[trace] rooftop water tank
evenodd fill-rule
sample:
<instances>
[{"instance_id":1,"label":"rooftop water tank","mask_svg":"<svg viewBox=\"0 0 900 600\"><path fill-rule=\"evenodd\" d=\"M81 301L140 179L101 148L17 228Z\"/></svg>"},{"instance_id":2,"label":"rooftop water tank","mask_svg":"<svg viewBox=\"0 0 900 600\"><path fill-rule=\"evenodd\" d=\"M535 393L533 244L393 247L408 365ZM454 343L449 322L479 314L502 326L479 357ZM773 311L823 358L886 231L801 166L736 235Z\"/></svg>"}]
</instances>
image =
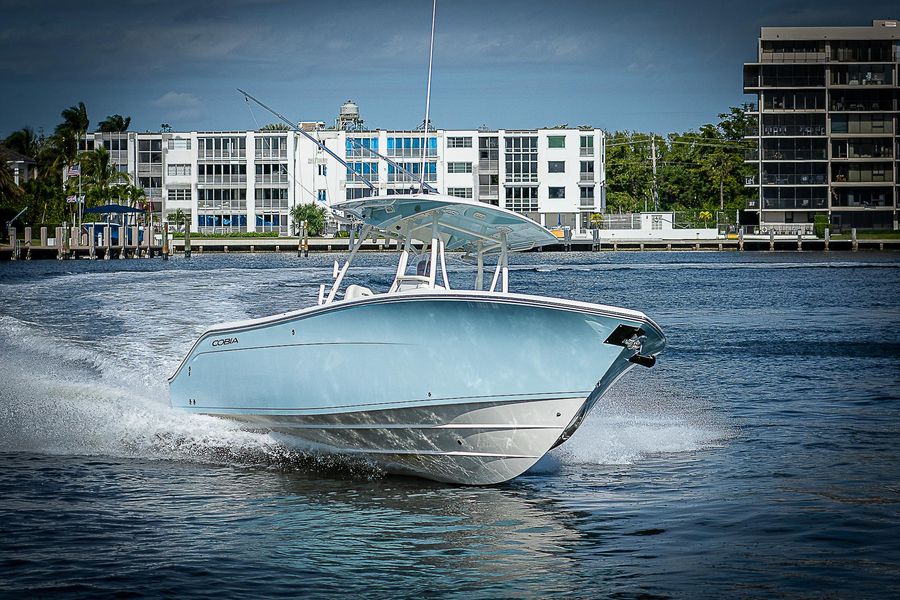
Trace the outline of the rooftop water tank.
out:
<instances>
[{"instance_id":1,"label":"rooftop water tank","mask_svg":"<svg viewBox=\"0 0 900 600\"><path fill-rule=\"evenodd\" d=\"M359 109L358 105L351 100L347 100L343 105L342 103L340 110L340 114L343 119L357 119L359 116Z\"/></svg>"}]
</instances>

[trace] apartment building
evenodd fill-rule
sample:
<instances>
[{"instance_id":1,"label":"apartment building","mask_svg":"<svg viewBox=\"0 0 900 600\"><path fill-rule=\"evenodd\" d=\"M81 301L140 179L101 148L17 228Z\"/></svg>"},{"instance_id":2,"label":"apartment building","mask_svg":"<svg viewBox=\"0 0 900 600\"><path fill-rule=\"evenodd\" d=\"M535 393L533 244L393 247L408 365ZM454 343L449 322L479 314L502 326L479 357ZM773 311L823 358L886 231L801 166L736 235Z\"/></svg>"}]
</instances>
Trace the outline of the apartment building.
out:
<instances>
[{"instance_id":1,"label":"apartment building","mask_svg":"<svg viewBox=\"0 0 900 600\"><path fill-rule=\"evenodd\" d=\"M131 174L135 183L142 186L153 211L169 221L178 209L190 219L192 230L203 233L239 231L275 231L284 235L291 234L289 212L295 204L316 202L329 205L339 200L417 191L419 174L439 192L501 206L517 211L548 227L569 227L576 232L589 227L591 213L604 211L604 131L590 128L562 128L527 130L430 130L425 140L422 131L323 128L320 124L301 124L319 141L350 164L349 170L303 135L290 131L248 131L88 134L86 149L104 145L121 171ZM413 174L414 178L377 157L372 151L382 154Z\"/></svg>"},{"instance_id":2,"label":"apartment building","mask_svg":"<svg viewBox=\"0 0 900 600\"><path fill-rule=\"evenodd\" d=\"M757 61L744 64L744 93L756 95L756 102L747 106L755 123L746 136L756 144L746 159L756 167L756 174L745 183L758 192L747 208L758 217L760 228L766 231L809 230L817 215L827 215L833 229L859 228L897 229L900 174L898 124L898 66L900 62L900 23L895 20L877 20L867 27L763 27L759 38Z\"/></svg>"}]
</instances>

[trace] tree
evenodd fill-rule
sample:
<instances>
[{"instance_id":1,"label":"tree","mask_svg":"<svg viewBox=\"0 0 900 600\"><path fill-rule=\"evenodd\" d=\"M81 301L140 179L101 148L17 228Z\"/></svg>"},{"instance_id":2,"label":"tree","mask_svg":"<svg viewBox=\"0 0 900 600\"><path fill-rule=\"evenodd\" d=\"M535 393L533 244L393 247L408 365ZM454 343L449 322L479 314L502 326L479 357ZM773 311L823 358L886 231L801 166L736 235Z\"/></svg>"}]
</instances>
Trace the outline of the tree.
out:
<instances>
[{"instance_id":1,"label":"tree","mask_svg":"<svg viewBox=\"0 0 900 600\"><path fill-rule=\"evenodd\" d=\"M325 209L314 203L295 205L291 211L291 216L294 229L298 235L300 231L302 222L306 221L308 232L310 236L318 236L323 233L325 225Z\"/></svg>"},{"instance_id":2,"label":"tree","mask_svg":"<svg viewBox=\"0 0 900 600\"><path fill-rule=\"evenodd\" d=\"M270 123L265 125L260 128L260 131L289 131L290 127L283 123Z\"/></svg>"},{"instance_id":3,"label":"tree","mask_svg":"<svg viewBox=\"0 0 900 600\"><path fill-rule=\"evenodd\" d=\"M76 135L76 139L80 140L88 130L90 123L86 108L83 102L79 102L78 104L70 107L63 110L61 114L63 121L56 129L56 133L67 132Z\"/></svg>"},{"instance_id":4,"label":"tree","mask_svg":"<svg viewBox=\"0 0 900 600\"><path fill-rule=\"evenodd\" d=\"M98 124L98 132L106 132L119 133L127 131L131 121L131 117L124 117L119 114L115 114L109 116Z\"/></svg>"},{"instance_id":5,"label":"tree","mask_svg":"<svg viewBox=\"0 0 900 600\"><path fill-rule=\"evenodd\" d=\"M105 204L121 196L123 189L116 184L129 184L131 179L128 174L118 171L117 166L111 162L109 151L105 147L101 146L93 151L82 153L79 158L79 162L82 166L82 173L86 180L86 190L87 204L95 206Z\"/></svg>"},{"instance_id":6,"label":"tree","mask_svg":"<svg viewBox=\"0 0 900 600\"><path fill-rule=\"evenodd\" d=\"M3 145L9 149L31 158L36 158L41 148L42 140L37 136L32 128L26 126L19 130L14 131L3 141Z\"/></svg>"},{"instance_id":7,"label":"tree","mask_svg":"<svg viewBox=\"0 0 900 600\"><path fill-rule=\"evenodd\" d=\"M4 149L0 147L0 208L8 208L13 209L18 207L16 201L22 196L23 192L21 188L16 184L14 174L7 161L8 156Z\"/></svg>"}]
</instances>

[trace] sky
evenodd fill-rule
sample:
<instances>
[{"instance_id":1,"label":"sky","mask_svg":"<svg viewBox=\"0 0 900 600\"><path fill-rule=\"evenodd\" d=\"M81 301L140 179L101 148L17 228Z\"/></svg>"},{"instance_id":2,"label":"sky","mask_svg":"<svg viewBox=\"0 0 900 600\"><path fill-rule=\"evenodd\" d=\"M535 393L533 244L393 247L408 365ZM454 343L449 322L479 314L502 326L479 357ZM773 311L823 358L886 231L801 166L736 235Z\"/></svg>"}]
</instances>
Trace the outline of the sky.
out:
<instances>
[{"instance_id":1,"label":"sky","mask_svg":"<svg viewBox=\"0 0 900 600\"><path fill-rule=\"evenodd\" d=\"M275 120L260 109L251 110L235 88L243 88L293 120L333 122L341 103L354 99L368 128L413 129L424 120L431 0L340 1L270 0L201 1L121 0L0 0L0 138L25 125L52 131L63 108L84 101L94 129L105 116L116 113L132 117L132 130L157 131L164 122L176 130L248 130ZM898 18L900 6L895 2L860 0L800 2L757 0L750 2L706 1L438 0L431 107L432 124L441 128L525 129L563 124L666 133L696 128L748 99L742 93L742 62L755 60L760 26L866 26L875 18Z\"/></svg>"}]
</instances>

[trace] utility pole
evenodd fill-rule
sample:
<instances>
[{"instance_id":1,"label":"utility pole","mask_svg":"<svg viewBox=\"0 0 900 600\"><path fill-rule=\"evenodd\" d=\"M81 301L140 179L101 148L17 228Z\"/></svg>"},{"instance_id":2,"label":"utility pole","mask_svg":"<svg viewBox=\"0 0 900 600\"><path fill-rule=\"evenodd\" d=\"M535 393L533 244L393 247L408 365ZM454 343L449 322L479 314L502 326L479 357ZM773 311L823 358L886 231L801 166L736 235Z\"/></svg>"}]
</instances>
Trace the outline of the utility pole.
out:
<instances>
[{"instance_id":1,"label":"utility pole","mask_svg":"<svg viewBox=\"0 0 900 600\"><path fill-rule=\"evenodd\" d=\"M653 193L654 211L659 212L659 204L657 184L657 156L655 134L652 134L651 155L653 179L652 195Z\"/></svg>"}]
</instances>

